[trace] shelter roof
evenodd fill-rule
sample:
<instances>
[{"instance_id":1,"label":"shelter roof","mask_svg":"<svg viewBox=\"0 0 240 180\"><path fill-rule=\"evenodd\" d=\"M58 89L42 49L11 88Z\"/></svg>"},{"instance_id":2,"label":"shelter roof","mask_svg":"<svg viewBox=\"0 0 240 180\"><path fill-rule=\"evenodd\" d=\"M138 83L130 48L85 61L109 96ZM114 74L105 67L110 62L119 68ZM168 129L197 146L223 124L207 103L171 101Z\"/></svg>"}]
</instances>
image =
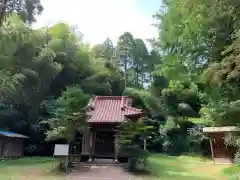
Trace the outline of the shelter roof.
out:
<instances>
[{"instance_id":1,"label":"shelter roof","mask_svg":"<svg viewBox=\"0 0 240 180\"><path fill-rule=\"evenodd\" d=\"M28 137L21 134L15 133L8 131L1 131L0 129L0 136L2 136L14 138L28 138Z\"/></svg>"},{"instance_id":2,"label":"shelter roof","mask_svg":"<svg viewBox=\"0 0 240 180\"><path fill-rule=\"evenodd\" d=\"M204 127L203 130L204 133L210 133L225 132L235 132L240 130L235 126L223 126L221 127Z\"/></svg>"}]
</instances>

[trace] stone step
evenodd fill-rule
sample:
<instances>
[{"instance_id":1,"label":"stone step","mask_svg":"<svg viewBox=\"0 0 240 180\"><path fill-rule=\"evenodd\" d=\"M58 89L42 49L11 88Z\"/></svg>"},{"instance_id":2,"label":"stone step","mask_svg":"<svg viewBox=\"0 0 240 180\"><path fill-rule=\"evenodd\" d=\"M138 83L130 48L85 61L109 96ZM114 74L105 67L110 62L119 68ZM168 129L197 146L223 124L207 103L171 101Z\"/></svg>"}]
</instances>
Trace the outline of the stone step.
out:
<instances>
[{"instance_id":1,"label":"stone step","mask_svg":"<svg viewBox=\"0 0 240 180\"><path fill-rule=\"evenodd\" d=\"M116 167L120 167L123 165L119 164L85 164L81 166L84 167L88 167L92 168L96 167L94 168L101 167L110 167L110 166L114 167L112 166Z\"/></svg>"},{"instance_id":2,"label":"stone step","mask_svg":"<svg viewBox=\"0 0 240 180\"><path fill-rule=\"evenodd\" d=\"M98 166L122 166L125 164L114 160L115 159L108 159L98 158L94 158L94 160L93 161L81 162L77 161L73 162L74 166L81 166L85 167Z\"/></svg>"}]
</instances>

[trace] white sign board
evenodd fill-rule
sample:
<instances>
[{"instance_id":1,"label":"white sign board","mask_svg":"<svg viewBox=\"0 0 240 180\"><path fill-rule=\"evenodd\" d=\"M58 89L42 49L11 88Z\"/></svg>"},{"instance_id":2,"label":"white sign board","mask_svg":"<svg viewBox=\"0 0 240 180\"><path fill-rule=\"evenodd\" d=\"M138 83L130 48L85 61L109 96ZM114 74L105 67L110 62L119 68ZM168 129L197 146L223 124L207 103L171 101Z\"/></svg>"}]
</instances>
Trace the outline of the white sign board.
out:
<instances>
[{"instance_id":1,"label":"white sign board","mask_svg":"<svg viewBox=\"0 0 240 180\"><path fill-rule=\"evenodd\" d=\"M69 144L55 144L54 152L54 156L68 156L69 154Z\"/></svg>"}]
</instances>

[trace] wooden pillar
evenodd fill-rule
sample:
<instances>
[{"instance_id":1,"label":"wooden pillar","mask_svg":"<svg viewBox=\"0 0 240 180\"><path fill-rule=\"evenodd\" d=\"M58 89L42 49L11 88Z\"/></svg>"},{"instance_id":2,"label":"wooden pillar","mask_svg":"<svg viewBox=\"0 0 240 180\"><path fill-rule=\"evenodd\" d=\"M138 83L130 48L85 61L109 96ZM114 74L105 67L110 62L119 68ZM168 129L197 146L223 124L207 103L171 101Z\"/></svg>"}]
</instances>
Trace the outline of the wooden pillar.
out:
<instances>
[{"instance_id":1,"label":"wooden pillar","mask_svg":"<svg viewBox=\"0 0 240 180\"><path fill-rule=\"evenodd\" d=\"M81 154L84 154L85 152L85 148L86 134L86 130L83 131L82 142L82 147Z\"/></svg>"},{"instance_id":2,"label":"wooden pillar","mask_svg":"<svg viewBox=\"0 0 240 180\"><path fill-rule=\"evenodd\" d=\"M90 148L90 141L89 134L89 130L90 129L86 128L83 133L82 146L82 154L85 155L89 155L90 151L89 146Z\"/></svg>"},{"instance_id":3,"label":"wooden pillar","mask_svg":"<svg viewBox=\"0 0 240 180\"><path fill-rule=\"evenodd\" d=\"M144 141L144 150L146 150L146 144L147 146L146 140L145 138Z\"/></svg>"},{"instance_id":4,"label":"wooden pillar","mask_svg":"<svg viewBox=\"0 0 240 180\"><path fill-rule=\"evenodd\" d=\"M97 132L96 131L92 131L92 152L91 150L92 156L92 160L94 161L95 150L96 138Z\"/></svg>"},{"instance_id":5,"label":"wooden pillar","mask_svg":"<svg viewBox=\"0 0 240 180\"><path fill-rule=\"evenodd\" d=\"M91 129L89 132L89 142L90 140L89 147L89 151L90 149L89 154L89 162L92 162L93 160L93 133Z\"/></svg>"},{"instance_id":6,"label":"wooden pillar","mask_svg":"<svg viewBox=\"0 0 240 180\"><path fill-rule=\"evenodd\" d=\"M117 133L115 136L115 142L114 140L115 146L115 156L114 161L117 162L118 160L119 146L119 138Z\"/></svg>"},{"instance_id":7,"label":"wooden pillar","mask_svg":"<svg viewBox=\"0 0 240 180\"><path fill-rule=\"evenodd\" d=\"M209 138L210 145L212 158L214 164L215 164L214 155L213 147L212 140L213 139Z\"/></svg>"},{"instance_id":8,"label":"wooden pillar","mask_svg":"<svg viewBox=\"0 0 240 180\"><path fill-rule=\"evenodd\" d=\"M3 156L4 147L3 140L0 140L0 157Z\"/></svg>"}]
</instances>

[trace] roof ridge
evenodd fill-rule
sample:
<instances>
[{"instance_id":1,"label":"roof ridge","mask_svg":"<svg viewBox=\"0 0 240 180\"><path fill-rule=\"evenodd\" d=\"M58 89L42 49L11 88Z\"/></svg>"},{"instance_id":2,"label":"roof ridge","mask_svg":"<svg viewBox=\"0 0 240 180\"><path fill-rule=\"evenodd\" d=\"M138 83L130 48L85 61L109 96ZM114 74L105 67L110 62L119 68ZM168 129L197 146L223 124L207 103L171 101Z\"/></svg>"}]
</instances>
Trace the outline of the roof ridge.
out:
<instances>
[{"instance_id":1,"label":"roof ridge","mask_svg":"<svg viewBox=\"0 0 240 180\"><path fill-rule=\"evenodd\" d=\"M130 110L135 110L141 112L144 110L142 109L140 109L132 107L126 105L125 108L132 109Z\"/></svg>"},{"instance_id":2,"label":"roof ridge","mask_svg":"<svg viewBox=\"0 0 240 180\"><path fill-rule=\"evenodd\" d=\"M126 101L128 97L126 96L122 96L121 101L121 110L124 110L125 108L126 105L127 107L127 101Z\"/></svg>"},{"instance_id":3,"label":"roof ridge","mask_svg":"<svg viewBox=\"0 0 240 180\"><path fill-rule=\"evenodd\" d=\"M94 95L92 96L105 97L129 97L127 96L118 96L116 95L117 96L113 96L111 95L112 96L108 96L106 95L107 96L100 95Z\"/></svg>"},{"instance_id":4,"label":"roof ridge","mask_svg":"<svg viewBox=\"0 0 240 180\"><path fill-rule=\"evenodd\" d=\"M98 98L98 96L94 96L93 98L94 98L91 104L91 106L90 106L93 111L94 109L94 107Z\"/></svg>"},{"instance_id":5,"label":"roof ridge","mask_svg":"<svg viewBox=\"0 0 240 180\"><path fill-rule=\"evenodd\" d=\"M124 99L128 99L128 96L105 96L93 95L92 100L92 101L89 105L89 106L93 111L96 105L96 102L99 100L107 100L108 98L112 98L115 100L119 100L123 101L120 103L122 104L121 107L123 111L124 109L124 107L126 103L125 101L124 103ZM116 99L114 99L115 97Z\"/></svg>"},{"instance_id":6,"label":"roof ridge","mask_svg":"<svg viewBox=\"0 0 240 180\"><path fill-rule=\"evenodd\" d=\"M111 98L116 98L120 99L124 98L128 98L128 96L94 96L97 97L100 99Z\"/></svg>"}]
</instances>

